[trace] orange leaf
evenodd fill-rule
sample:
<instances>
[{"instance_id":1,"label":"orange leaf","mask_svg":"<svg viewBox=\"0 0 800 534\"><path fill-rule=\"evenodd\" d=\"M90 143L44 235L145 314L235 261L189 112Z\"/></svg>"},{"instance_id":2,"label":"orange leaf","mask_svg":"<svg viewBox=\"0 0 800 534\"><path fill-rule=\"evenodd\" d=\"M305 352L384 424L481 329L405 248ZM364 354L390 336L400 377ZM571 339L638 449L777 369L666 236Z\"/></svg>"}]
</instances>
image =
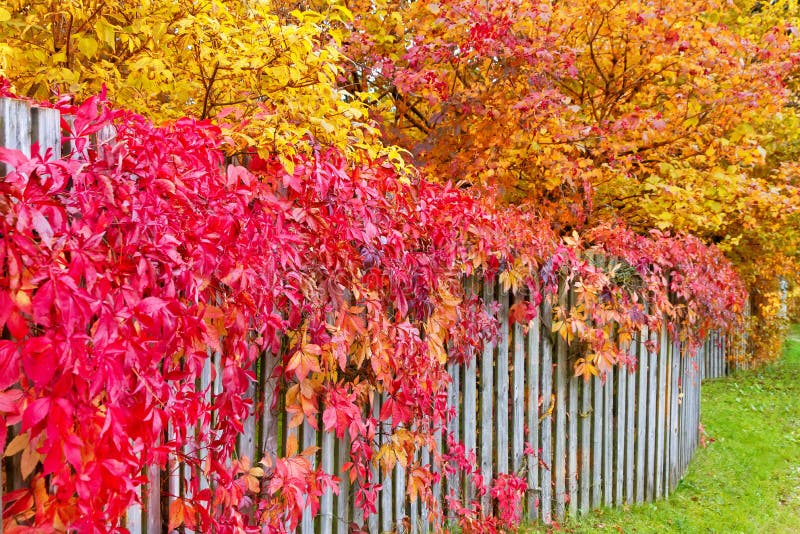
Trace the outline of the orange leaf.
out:
<instances>
[{"instance_id":1,"label":"orange leaf","mask_svg":"<svg viewBox=\"0 0 800 534\"><path fill-rule=\"evenodd\" d=\"M176 499L170 504L169 509L169 516L168 531L172 531L179 526L184 523L184 504L182 499Z\"/></svg>"}]
</instances>

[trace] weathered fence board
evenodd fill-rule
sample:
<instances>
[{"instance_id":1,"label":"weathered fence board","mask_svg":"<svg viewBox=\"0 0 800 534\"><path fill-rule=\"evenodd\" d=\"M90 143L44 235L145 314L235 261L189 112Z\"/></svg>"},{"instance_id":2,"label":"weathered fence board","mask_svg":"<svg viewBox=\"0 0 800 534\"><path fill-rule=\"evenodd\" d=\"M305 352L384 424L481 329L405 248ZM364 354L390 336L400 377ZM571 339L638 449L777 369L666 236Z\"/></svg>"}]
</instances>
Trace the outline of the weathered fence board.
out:
<instances>
[{"instance_id":1,"label":"weathered fence board","mask_svg":"<svg viewBox=\"0 0 800 534\"><path fill-rule=\"evenodd\" d=\"M493 414L493 403L494 345L491 341L484 345L481 363L481 401L480 405L481 409L480 428L481 447L480 466L485 480L491 480L493 473L493 459L492 442L494 433ZM483 303L490 303L494 301L494 285L485 281L483 289ZM482 499L482 508L487 514L491 509L491 497L487 492Z\"/></svg>"},{"instance_id":2,"label":"weathered fence board","mask_svg":"<svg viewBox=\"0 0 800 534\"><path fill-rule=\"evenodd\" d=\"M528 488L527 501L528 519L534 519L538 517L540 492L539 462L540 458L539 447L540 440L539 423L540 399L540 358L541 320L538 315L528 324L526 373L527 385L527 410L528 442L532 452L526 457L528 474L527 478Z\"/></svg>"},{"instance_id":3,"label":"weathered fence board","mask_svg":"<svg viewBox=\"0 0 800 534\"><path fill-rule=\"evenodd\" d=\"M555 513L556 517L563 517L565 512L566 496L566 466L567 444L566 405L568 394L567 361L567 342L563 335L556 334L556 365L555 370L556 380L555 399L556 403L555 410L555 436L554 461ZM564 313L568 303L567 290L563 286L559 292L558 304L560 313Z\"/></svg>"},{"instance_id":4,"label":"weathered fence board","mask_svg":"<svg viewBox=\"0 0 800 534\"><path fill-rule=\"evenodd\" d=\"M552 515L552 498L553 468L552 443L553 434L552 413L554 409L553 386L553 347L552 324L552 309L546 300L542 312L543 321L541 323L541 382L542 408L543 412L540 419L541 445L540 479L541 495L541 518L545 524L550 524Z\"/></svg>"}]
</instances>

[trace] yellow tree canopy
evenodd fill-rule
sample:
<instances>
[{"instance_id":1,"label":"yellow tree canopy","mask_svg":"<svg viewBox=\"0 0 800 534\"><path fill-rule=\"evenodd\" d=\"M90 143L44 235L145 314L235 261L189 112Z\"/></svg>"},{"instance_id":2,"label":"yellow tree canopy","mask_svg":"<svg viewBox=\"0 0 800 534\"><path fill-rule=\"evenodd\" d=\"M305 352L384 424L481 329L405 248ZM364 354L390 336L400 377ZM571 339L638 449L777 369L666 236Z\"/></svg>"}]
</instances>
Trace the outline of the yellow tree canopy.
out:
<instances>
[{"instance_id":1,"label":"yellow tree canopy","mask_svg":"<svg viewBox=\"0 0 800 534\"><path fill-rule=\"evenodd\" d=\"M34 2L13 0L0 11L0 74L9 78L18 94L47 99L57 92L80 96L95 94L105 85L113 102L159 121L189 115L202 119L211 118L232 126L230 131L235 147L252 146L280 155L288 165L304 139L346 150L354 147L375 150L373 130L367 126L366 108L336 86L343 62L335 41L335 32L322 32L332 24L349 19L348 10L333 6L322 13L278 9L269 2L162 0L131 2L116 0L66 0Z\"/></svg>"}]
</instances>

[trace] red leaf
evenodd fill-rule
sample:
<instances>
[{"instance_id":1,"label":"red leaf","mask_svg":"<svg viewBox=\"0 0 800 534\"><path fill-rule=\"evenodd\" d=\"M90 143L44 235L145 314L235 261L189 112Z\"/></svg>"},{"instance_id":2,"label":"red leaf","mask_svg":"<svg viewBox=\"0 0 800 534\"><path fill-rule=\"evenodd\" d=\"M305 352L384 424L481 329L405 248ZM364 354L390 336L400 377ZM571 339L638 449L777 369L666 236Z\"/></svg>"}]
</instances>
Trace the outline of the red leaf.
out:
<instances>
[{"instance_id":1,"label":"red leaf","mask_svg":"<svg viewBox=\"0 0 800 534\"><path fill-rule=\"evenodd\" d=\"M12 413L18 410L17 404L23 395L22 391L18 389L12 389L4 392L0 392L0 412L7 413Z\"/></svg>"},{"instance_id":2,"label":"red leaf","mask_svg":"<svg viewBox=\"0 0 800 534\"><path fill-rule=\"evenodd\" d=\"M49 397L44 397L36 400L25 409L22 420L22 430L25 431L34 427L39 423L46 418L50 410L51 400Z\"/></svg>"},{"instance_id":3,"label":"red leaf","mask_svg":"<svg viewBox=\"0 0 800 534\"><path fill-rule=\"evenodd\" d=\"M32 380L35 386L39 387L43 387L51 381L57 369L57 356L49 339L42 337L36 337L28 340L22 352L22 365L26 375Z\"/></svg>"},{"instance_id":4,"label":"red leaf","mask_svg":"<svg viewBox=\"0 0 800 534\"><path fill-rule=\"evenodd\" d=\"M30 160L31 159L21 151L15 149L11 149L0 146L0 161L16 168Z\"/></svg>"},{"instance_id":5,"label":"red leaf","mask_svg":"<svg viewBox=\"0 0 800 534\"><path fill-rule=\"evenodd\" d=\"M20 373L19 359L20 355L16 343L6 340L0 340L0 390L4 390L18 381ZM2 409L2 404L0 404L0 411L11 411Z\"/></svg>"},{"instance_id":6,"label":"red leaf","mask_svg":"<svg viewBox=\"0 0 800 534\"><path fill-rule=\"evenodd\" d=\"M167 306L167 302L157 297L146 297L138 304L136 308L139 312L147 315L151 315Z\"/></svg>"}]
</instances>

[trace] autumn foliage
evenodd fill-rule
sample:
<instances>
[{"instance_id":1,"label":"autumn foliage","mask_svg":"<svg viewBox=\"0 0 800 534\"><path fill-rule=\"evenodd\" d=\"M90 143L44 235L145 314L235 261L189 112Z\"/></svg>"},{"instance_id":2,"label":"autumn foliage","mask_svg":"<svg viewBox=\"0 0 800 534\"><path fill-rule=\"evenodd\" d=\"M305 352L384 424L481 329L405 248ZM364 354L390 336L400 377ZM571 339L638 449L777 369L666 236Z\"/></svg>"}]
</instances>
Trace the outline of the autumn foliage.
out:
<instances>
[{"instance_id":1,"label":"autumn foliage","mask_svg":"<svg viewBox=\"0 0 800 534\"><path fill-rule=\"evenodd\" d=\"M645 326L680 332L691 351L713 329L738 324L749 287L768 287L775 276L766 269L797 253L765 237L775 228L784 246L797 232L783 227L796 219L795 173L785 164L780 173L765 172L771 115L787 98L794 57L786 28L756 26L747 36L723 22L717 4L685 0L660 7L645 2L462 2L321 3L317 12L292 11L291 3L196 2L38 3L0 8L0 68L12 81L3 92L45 100L54 91L65 94L53 105L75 120L67 125L74 150L59 160L0 149L0 160L15 169L0 183L0 453L18 457L29 487L4 496L4 533L40 528L106 531L116 526L144 482L143 468L177 456L215 484L207 488L190 478L191 498L176 500L175 525L215 532L280 532L297 524L306 505L316 513L322 493L337 486L335 478L311 466L309 450L262 451L258 458L234 458L235 442L248 411L254 361L266 353L283 356L272 376L285 383L289 427L308 421L351 441L349 477L359 484L355 502L367 513L374 508L378 482L370 466L388 469L401 462L409 474L408 494L439 514L430 489L440 475L412 458L446 422L447 362L470 359L498 329L480 299L463 290L468 276L493 278L528 301L512 309L512 320L527 325L542 299L553 299L565 281L575 287L572 309L556 309L555 331L586 349L574 372L588 377L632 362L610 340L629 338ZM456 446L432 463L468 473L497 503L497 517L483 517L474 507L450 506L464 529L483 532L511 527L519 520L524 481L508 474L488 481ZM217 353L220 392L212 399L196 386L207 361ZM378 448L375 437L380 422L392 428L391 441ZM186 455L186 443L204 443L208 456ZM769 208L782 190L791 195L776 213ZM376 418L371 409L380 393L389 398ZM97 133L112 125L114 139L98 142ZM762 266L746 255L750 249L766 254ZM19 423L22 431L9 443L5 433Z\"/></svg>"}]
</instances>

